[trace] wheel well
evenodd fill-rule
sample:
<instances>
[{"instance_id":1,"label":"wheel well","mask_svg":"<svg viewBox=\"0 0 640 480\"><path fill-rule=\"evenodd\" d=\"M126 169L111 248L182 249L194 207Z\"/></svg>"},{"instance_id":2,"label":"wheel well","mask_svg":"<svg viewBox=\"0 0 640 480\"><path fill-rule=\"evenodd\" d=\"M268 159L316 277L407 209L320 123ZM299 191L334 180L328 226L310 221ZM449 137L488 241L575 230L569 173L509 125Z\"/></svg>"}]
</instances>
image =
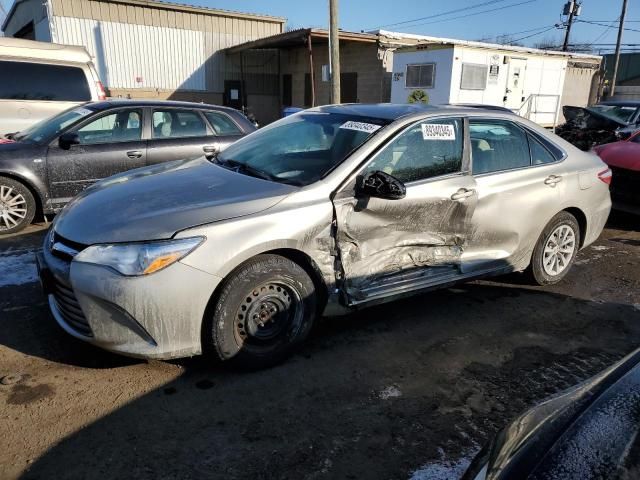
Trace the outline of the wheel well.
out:
<instances>
[{"instance_id":1,"label":"wheel well","mask_svg":"<svg viewBox=\"0 0 640 480\"><path fill-rule=\"evenodd\" d=\"M580 230L580 249L584 245L585 237L587 230L587 220L586 216L583 211L576 207L571 207L563 210L573 215L576 219L578 223Z\"/></svg>"},{"instance_id":2,"label":"wheel well","mask_svg":"<svg viewBox=\"0 0 640 480\"><path fill-rule=\"evenodd\" d=\"M304 269L313 281L318 297L318 302L319 312L323 311L326 305L328 298L328 291L326 283L319 268L313 259L303 252L298 250L285 248L263 252L263 254L273 254L282 256L294 262Z\"/></svg>"},{"instance_id":3,"label":"wheel well","mask_svg":"<svg viewBox=\"0 0 640 480\"><path fill-rule=\"evenodd\" d=\"M240 268L248 261L254 258L258 255L272 254L284 257L294 262L304 269L313 281L317 295L318 316L324 311L328 298L328 289L320 270L314 260L302 251L288 248L282 248L261 252L247 259L238 265L226 275L224 279L219 283L212 294L206 307L202 324L202 328L201 335L203 348L208 344L204 340L204 336L210 327L214 309L226 280L231 275Z\"/></svg>"},{"instance_id":4,"label":"wheel well","mask_svg":"<svg viewBox=\"0 0 640 480\"><path fill-rule=\"evenodd\" d=\"M30 192L34 198L36 206L36 218L42 217L44 213L43 206L41 196L32 184L21 177L10 173L4 172L0 173L0 177L8 178L18 182L25 186Z\"/></svg>"}]
</instances>

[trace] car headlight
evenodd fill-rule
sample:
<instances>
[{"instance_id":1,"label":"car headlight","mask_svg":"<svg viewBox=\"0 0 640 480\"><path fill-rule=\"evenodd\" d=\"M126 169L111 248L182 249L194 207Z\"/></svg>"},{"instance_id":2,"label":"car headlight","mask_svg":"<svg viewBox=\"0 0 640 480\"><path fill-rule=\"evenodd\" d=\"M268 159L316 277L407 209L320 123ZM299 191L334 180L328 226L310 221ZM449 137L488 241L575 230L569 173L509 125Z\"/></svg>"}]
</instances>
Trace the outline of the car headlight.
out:
<instances>
[{"instance_id":1,"label":"car headlight","mask_svg":"<svg viewBox=\"0 0 640 480\"><path fill-rule=\"evenodd\" d=\"M163 269L183 258L200 245L205 237L191 237L173 240L154 241L145 243L113 244L94 245L88 247L75 256L74 261L100 265L109 267L126 276L134 276L147 275Z\"/></svg>"}]
</instances>

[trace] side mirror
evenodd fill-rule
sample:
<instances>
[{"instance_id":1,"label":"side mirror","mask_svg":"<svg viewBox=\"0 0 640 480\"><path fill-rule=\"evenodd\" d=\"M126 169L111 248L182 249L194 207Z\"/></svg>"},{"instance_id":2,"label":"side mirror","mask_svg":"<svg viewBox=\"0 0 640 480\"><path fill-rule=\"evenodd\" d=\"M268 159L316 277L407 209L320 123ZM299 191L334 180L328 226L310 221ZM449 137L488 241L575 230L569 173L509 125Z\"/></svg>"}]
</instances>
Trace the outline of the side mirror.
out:
<instances>
[{"instance_id":1,"label":"side mirror","mask_svg":"<svg viewBox=\"0 0 640 480\"><path fill-rule=\"evenodd\" d=\"M220 153L221 149L219 145L215 144L213 145L207 145L203 146L203 151L205 155L205 159L206 158L210 160L214 158Z\"/></svg>"},{"instance_id":2,"label":"side mirror","mask_svg":"<svg viewBox=\"0 0 640 480\"><path fill-rule=\"evenodd\" d=\"M69 150L72 145L76 145L80 143L79 135L75 132L66 132L59 137L59 147L64 150Z\"/></svg>"},{"instance_id":3,"label":"side mirror","mask_svg":"<svg viewBox=\"0 0 640 480\"><path fill-rule=\"evenodd\" d=\"M363 176L359 177L356 186L356 195L373 197L391 200L403 199L406 195L406 187L400 180L382 171L373 171Z\"/></svg>"}]
</instances>

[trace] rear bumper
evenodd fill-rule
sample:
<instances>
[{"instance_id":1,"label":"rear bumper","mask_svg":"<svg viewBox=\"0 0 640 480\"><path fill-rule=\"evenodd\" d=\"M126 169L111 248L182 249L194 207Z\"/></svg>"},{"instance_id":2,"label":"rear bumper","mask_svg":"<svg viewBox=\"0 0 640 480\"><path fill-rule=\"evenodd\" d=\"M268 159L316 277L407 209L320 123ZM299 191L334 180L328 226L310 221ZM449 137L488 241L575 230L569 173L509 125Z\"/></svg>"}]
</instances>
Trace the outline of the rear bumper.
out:
<instances>
[{"instance_id":1,"label":"rear bumper","mask_svg":"<svg viewBox=\"0 0 640 480\"><path fill-rule=\"evenodd\" d=\"M132 357L166 359L196 355L202 353L201 338L202 322L208 302L220 279L214 276L178 262L159 272L143 277L125 277L105 267L70 261L56 257L48 251L46 245L37 260L41 280L53 316L58 324L70 335L107 350Z\"/></svg>"}]
</instances>

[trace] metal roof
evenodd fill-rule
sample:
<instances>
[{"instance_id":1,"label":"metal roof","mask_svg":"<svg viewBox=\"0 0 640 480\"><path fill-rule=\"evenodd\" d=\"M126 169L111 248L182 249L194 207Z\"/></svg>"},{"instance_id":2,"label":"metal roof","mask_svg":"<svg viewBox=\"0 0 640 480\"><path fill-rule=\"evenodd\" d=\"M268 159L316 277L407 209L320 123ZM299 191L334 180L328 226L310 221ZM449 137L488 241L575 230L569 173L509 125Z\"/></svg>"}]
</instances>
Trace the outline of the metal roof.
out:
<instances>
[{"instance_id":1,"label":"metal roof","mask_svg":"<svg viewBox=\"0 0 640 480\"><path fill-rule=\"evenodd\" d=\"M106 3L115 3L125 5L154 8L200 14L238 18L243 18L284 24L287 18L261 14L246 13L242 12L191 5L157 0L102 0ZM17 6L27 0L15 0L2 24L2 30L4 31Z\"/></svg>"},{"instance_id":2,"label":"metal roof","mask_svg":"<svg viewBox=\"0 0 640 480\"><path fill-rule=\"evenodd\" d=\"M310 35L313 41L328 42L329 31L325 29L315 28L303 28L263 38L230 47L224 50L229 53L235 53L251 49L284 48L298 47L304 44ZM340 41L349 41L371 43L376 43L379 37L374 34L343 31L338 32Z\"/></svg>"},{"instance_id":3,"label":"metal roof","mask_svg":"<svg viewBox=\"0 0 640 480\"><path fill-rule=\"evenodd\" d=\"M472 41L412 34L382 30L378 30L374 32L369 32L380 36L381 42L391 43L395 47L400 48L408 48L423 45L443 45L462 46L486 49L498 50L521 53L526 53L547 56L561 56L576 59L592 60L600 62L602 60L602 56L550 50L544 50L535 48L496 44Z\"/></svg>"}]
</instances>

